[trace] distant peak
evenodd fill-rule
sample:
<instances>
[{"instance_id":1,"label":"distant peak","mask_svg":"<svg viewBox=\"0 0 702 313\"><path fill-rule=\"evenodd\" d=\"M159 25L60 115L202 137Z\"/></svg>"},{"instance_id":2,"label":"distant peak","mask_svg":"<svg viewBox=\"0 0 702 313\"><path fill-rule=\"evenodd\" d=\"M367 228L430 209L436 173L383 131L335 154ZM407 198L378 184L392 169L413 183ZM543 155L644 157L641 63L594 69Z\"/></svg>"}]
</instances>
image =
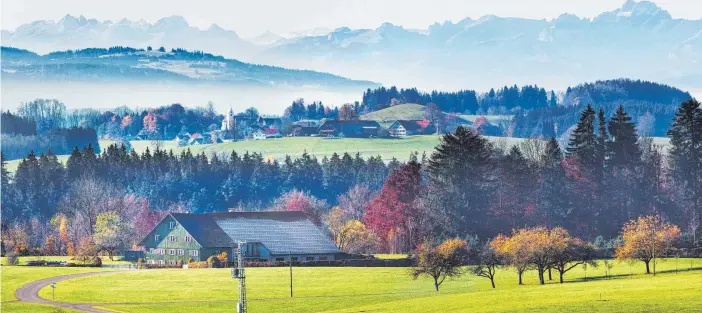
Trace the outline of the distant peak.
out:
<instances>
[{"instance_id":1,"label":"distant peak","mask_svg":"<svg viewBox=\"0 0 702 313\"><path fill-rule=\"evenodd\" d=\"M160 26L164 26L183 27L188 27L189 25L187 21L186 21L184 17L176 15L173 16L165 17L159 20L155 25Z\"/></svg>"},{"instance_id":2,"label":"distant peak","mask_svg":"<svg viewBox=\"0 0 702 313\"><path fill-rule=\"evenodd\" d=\"M633 17L638 16L653 16L658 14L662 14L665 16L670 17L669 13L661 8L653 2L647 1L643 1L627 0L618 11L618 16L629 16Z\"/></svg>"},{"instance_id":3,"label":"distant peak","mask_svg":"<svg viewBox=\"0 0 702 313\"><path fill-rule=\"evenodd\" d=\"M334 32L340 32L342 33L349 32L351 31L349 27L340 27L336 29L335 28Z\"/></svg>"}]
</instances>

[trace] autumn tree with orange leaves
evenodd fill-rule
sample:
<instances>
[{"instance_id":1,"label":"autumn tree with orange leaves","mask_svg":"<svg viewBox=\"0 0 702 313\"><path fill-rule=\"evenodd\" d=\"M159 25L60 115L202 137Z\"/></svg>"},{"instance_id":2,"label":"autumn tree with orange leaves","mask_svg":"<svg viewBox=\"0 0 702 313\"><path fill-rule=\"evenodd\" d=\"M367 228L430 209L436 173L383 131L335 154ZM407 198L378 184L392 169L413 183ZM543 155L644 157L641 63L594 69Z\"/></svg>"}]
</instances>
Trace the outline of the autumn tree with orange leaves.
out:
<instances>
[{"instance_id":1,"label":"autumn tree with orange leaves","mask_svg":"<svg viewBox=\"0 0 702 313\"><path fill-rule=\"evenodd\" d=\"M428 276L433 278L436 291L439 291L439 287L447 277L456 277L462 275L461 267L464 263L464 258L468 248L467 241L458 239L448 239L437 246L433 246L428 242L424 242L417 247L417 265L413 268L411 273L414 279L416 279L421 276Z\"/></svg>"},{"instance_id":2,"label":"autumn tree with orange leaves","mask_svg":"<svg viewBox=\"0 0 702 313\"><path fill-rule=\"evenodd\" d=\"M521 236L519 230L511 236L507 236L500 234L491 241L490 244L497 253L502 257L506 264L514 268L518 275L519 285L523 285L522 278L524 272L530 267L528 246Z\"/></svg>"},{"instance_id":3,"label":"autumn tree with orange leaves","mask_svg":"<svg viewBox=\"0 0 702 313\"><path fill-rule=\"evenodd\" d=\"M664 255L670 251L674 243L680 236L680 230L678 226L664 222L657 216L640 217L636 220L632 220L625 224L622 230L622 236L624 243L621 247L616 249L616 258L620 260L634 261L638 260L646 263L646 273L650 275L650 262L655 260L656 256Z\"/></svg>"}]
</instances>

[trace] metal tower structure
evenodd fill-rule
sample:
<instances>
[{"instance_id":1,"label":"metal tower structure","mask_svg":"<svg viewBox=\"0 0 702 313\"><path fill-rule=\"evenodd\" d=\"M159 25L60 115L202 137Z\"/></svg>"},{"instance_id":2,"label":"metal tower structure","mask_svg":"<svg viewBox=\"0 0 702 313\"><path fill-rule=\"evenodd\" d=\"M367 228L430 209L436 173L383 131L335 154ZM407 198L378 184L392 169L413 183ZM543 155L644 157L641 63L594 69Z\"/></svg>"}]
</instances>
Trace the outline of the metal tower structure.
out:
<instances>
[{"instance_id":1,"label":"metal tower structure","mask_svg":"<svg viewBox=\"0 0 702 313\"><path fill-rule=\"evenodd\" d=\"M239 241L237 244L236 256L237 258L237 268L232 268L232 278L239 279L239 302L237 308L238 313L247 313L246 294L245 272L244 267L244 258L242 248L242 246L247 243L244 241Z\"/></svg>"}]
</instances>

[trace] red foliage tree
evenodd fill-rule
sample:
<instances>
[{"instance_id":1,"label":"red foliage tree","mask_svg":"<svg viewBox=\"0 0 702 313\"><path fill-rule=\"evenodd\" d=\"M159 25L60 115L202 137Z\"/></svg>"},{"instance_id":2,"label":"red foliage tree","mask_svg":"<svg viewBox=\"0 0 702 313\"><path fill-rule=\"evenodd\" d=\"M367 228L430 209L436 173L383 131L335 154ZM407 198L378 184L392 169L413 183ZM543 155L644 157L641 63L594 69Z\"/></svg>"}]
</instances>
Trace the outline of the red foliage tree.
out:
<instances>
[{"instance_id":1,"label":"red foliage tree","mask_svg":"<svg viewBox=\"0 0 702 313\"><path fill-rule=\"evenodd\" d=\"M363 218L364 224L368 227L381 239L381 243L386 249L392 245L391 240L396 239L402 240L402 246L408 251L418 243L417 238L413 238L412 230L416 228L416 224L422 211L419 206L417 201L421 194L422 188L420 171L421 165L416 162L410 162L394 171L386 181L378 196L373 200L365 210L365 214Z\"/></svg>"}]
</instances>

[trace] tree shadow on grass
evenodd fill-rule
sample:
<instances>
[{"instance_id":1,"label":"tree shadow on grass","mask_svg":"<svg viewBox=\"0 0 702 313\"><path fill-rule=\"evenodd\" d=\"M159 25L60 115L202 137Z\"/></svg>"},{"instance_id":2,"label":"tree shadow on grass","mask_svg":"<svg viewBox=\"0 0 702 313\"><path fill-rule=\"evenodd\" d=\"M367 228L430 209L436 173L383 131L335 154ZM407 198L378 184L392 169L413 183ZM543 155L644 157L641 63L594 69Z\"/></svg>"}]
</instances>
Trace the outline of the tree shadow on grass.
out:
<instances>
[{"instance_id":1,"label":"tree shadow on grass","mask_svg":"<svg viewBox=\"0 0 702 313\"><path fill-rule=\"evenodd\" d=\"M622 279L628 278L636 276L653 276L653 274L648 274L642 273L640 274L619 274L615 275L603 276L583 277L570 280L564 281L564 283L573 283L593 281L607 280ZM694 267L690 268L669 269L657 271L656 270L656 274L664 274L689 272L702 271L702 267Z\"/></svg>"}]
</instances>

